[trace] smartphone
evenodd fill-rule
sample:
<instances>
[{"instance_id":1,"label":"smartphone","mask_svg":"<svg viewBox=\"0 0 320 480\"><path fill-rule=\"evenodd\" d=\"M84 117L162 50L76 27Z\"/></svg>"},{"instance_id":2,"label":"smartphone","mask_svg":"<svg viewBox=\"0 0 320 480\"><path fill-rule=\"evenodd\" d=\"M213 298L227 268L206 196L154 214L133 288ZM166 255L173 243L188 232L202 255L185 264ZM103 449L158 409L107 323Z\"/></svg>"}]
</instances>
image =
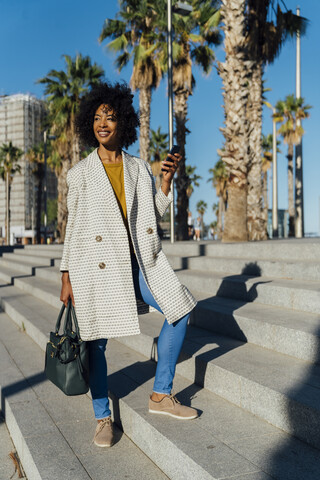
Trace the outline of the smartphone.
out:
<instances>
[{"instance_id":1,"label":"smartphone","mask_svg":"<svg viewBox=\"0 0 320 480\"><path fill-rule=\"evenodd\" d=\"M169 153L173 155L180 152L180 146L178 145L173 145L173 146ZM173 162L173 160L169 157L167 155L166 161ZM165 172L168 170L162 168L161 170Z\"/></svg>"}]
</instances>

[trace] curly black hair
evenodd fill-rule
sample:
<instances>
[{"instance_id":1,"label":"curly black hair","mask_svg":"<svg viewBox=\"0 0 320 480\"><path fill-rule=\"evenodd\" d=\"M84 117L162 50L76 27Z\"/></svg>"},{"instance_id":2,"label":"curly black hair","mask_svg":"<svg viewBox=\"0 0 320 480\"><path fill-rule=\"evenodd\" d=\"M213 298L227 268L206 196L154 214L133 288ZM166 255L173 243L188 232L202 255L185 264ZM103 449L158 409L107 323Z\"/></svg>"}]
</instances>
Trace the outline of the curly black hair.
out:
<instances>
[{"instance_id":1,"label":"curly black hair","mask_svg":"<svg viewBox=\"0 0 320 480\"><path fill-rule=\"evenodd\" d=\"M105 104L112 108L116 115L117 121L117 130L120 147L126 148L137 140L137 129L139 125L139 117L133 106L133 95L129 87L125 82L112 84L108 82L101 82L92 87L91 91L82 97L80 102L79 111L76 117L75 122L76 130L80 137L81 142L88 147L97 147L99 143L94 134L93 128L94 116L100 105Z\"/></svg>"}]
</instances>

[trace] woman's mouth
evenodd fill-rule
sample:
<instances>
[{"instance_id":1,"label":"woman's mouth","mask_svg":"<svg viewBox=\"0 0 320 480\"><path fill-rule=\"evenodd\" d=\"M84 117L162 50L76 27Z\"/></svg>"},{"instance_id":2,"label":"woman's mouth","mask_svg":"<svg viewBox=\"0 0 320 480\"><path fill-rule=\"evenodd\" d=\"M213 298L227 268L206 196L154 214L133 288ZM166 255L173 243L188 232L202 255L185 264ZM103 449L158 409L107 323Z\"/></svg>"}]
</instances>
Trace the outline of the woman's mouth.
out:
<instances>
[{"instance_id":1,"label":"woman's mouth","mask_svg":"<svg viewBox=\"0 0 320 480\"><path fill-rule=\"evenodd\" d=\"M101 137L106 137L111 133L108 131L98 131L98 135Z\"/></svg>"}]
</instances>

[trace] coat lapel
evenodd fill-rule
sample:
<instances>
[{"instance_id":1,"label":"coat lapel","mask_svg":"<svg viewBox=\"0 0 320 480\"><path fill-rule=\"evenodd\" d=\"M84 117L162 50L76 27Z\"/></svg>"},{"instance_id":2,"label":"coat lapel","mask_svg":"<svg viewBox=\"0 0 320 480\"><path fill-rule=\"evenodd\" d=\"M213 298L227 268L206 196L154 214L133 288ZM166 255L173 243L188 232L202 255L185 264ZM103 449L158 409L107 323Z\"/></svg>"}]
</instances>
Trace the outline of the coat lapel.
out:
<instances>
[{"instance_id":1,"label":"coat lapel","mask_svg":"<svg viewBox=\"0 0 320 480\"><path fill-rule=\"evenodd\" d=\"M132 156L122 150L123 163L124 175L124 182L125 194L127 210L127 217L130 221L130 217L135 194L139 170L138 163L134 160Z\"/></svg>"}]
</instances>

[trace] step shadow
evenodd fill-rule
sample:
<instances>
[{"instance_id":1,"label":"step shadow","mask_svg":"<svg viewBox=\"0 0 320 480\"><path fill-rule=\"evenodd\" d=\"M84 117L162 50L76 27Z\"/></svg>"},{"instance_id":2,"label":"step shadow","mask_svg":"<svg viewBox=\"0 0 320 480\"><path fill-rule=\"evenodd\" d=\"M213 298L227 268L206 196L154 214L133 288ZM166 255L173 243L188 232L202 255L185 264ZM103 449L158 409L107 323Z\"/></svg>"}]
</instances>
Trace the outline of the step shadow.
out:
<instances>
[{"instance_id":1,"label":"step shadow","mask_svg":"<svg viewBox=\"0 0 320 480\"><path fill-rule=\"evenodd\" d=\"M177 397L181 399L185 405L190 405L192 399L197 392L204 388L208 362L212 361L234 349L239 348L247 341L247 337L239 326L234 316L234 312L241 306L245 305L249 302L248 297L253 301L257 296L257 286L261 283L267 283L258 281L250 287L249 291L246 290L246 285L242 284L243 291L241 296L247 299L240 301L238 299L236 304L232 305L232 300L230 300L229 319L228 317L229 330L227 333L221 330L218 322L215 327L206 325L199 324L196 315L197 307L195 308L193 317L187 329L186 337L183 348L178 360L178 364L185 362L194 357L195 369L193 383L185 389L179 392ZM111 387L111 391L117 392L116 398L122 398L128 395L137 388L150 380L154 377L156 369L158 337L154 337L152 346L149 357L151 359L144 362L137 362L114 373L108 377L108 381ZM246 275L251 278L256 276L257 278L261 276L261 270L257 263L251 262L245 266L239 277ZM206 302L216 298L225 290L224 282L227 282L230 277L225 277L217 294L198 303ZM118 412L119 407L115 398L115 407ZM121 386L119 378L126 379ZM117 415L118 420L121 424L120 415ZM232 338L229 339L225 336L229 334ZM208 334L208 330L211 330L212 335ZM214 344L213 349L208 345ZM237 277L233 275L232 278Z\"/></svg>"},{"instance_id":2,"label":"step shadow","mask_svg":"<svg viewBox=\"0 0 320 480\"><path fill-rule=\"evenodd\" d=\"M14 396L22 391L27 390L31 387L31 388L40 384L47 380L47 378L44 372L39 372L35 374L28 377L26 377L21 380L12 383L1 388L1 408L2 414L6 419L6 404L5 399Z\"/></svg>"},{"instance_id":3,"label":"step shadow","mask_svg":"<svg viewBox=\"0 0 320 480\"><path fill-rule=\"evenodd\" d=\"M287 422L291 433L277 447L276 451L270 453L265 462L268 466L268 469L273 478L281 480L315 480L320 478L320 365L316 363L310 363L310 368L304 378L292 388L285 393L289 399L286 405ZM310 407L308 414L303 415L299 408L297 408L297 403L302 399L308 403L308 401L315 405L319 404L317 409ZM315 353L315 360L319 362L320 356L320 325L317 331L318 341L317 350ZM315 387L315 395L313 399L310 399L310 385L315 385L317 382L318 388L318 394ZM300 465L297 466L297 459L301 457Z\"/></svg>"}]
</instances>

